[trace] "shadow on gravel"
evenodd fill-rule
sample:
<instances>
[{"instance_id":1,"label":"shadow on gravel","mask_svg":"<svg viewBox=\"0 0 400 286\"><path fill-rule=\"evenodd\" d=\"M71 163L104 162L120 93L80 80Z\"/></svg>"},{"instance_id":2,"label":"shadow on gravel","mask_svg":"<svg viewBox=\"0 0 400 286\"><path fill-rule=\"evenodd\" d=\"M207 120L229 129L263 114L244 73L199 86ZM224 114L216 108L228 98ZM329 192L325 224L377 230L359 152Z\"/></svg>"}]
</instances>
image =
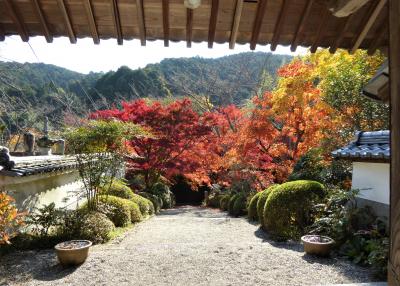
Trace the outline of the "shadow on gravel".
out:
<instances>
[{"instance_id":1,"label":"shadow on gravel","mask_svg":"<svg viewBox=\"0 0 400 286\"><path fill-rule=\"evenodd\" d=\"M301 243L294 241L289 241L281 242L272 240L272 238L263 230L262 230L260 226L254 233L256 237L262 239L262 242L268 243L273 246L277 248L281 248L290 250L298 252L303 252L303 247Z\"/></svg>"},{"instance_id":2,"label":"shadow on gravel","mask_svg":"<svg viewBox=\"0 0 400 286\"><path fill-rule=\"evenodd\" d=\"M159 216L173 216L190 217L205 218L226 217L227 215L219 210L220 209L213 209L201 207L193 206L180 206L175 208L171 209L162 210L158 215Z\"/></svg>"},{"instance_id":3,"label":"shadow on gravel","mask_svg":"<svg viewBox=\"0 0 400 286\"><path fill-rule=\"evenodd\" d=\"M26 281L33 280L31 279L42 281L55 281L63 278L73 273L80 266L66 268L60 265L53 250L42 250L40 251L33 251L25 252L22 254L12 255L12 259L8 259L8 256L2 257L5 263L0 268L0 277L5 280L5 286L8 283L20 283ZM3 285L1 279L0 281L0 285Z\"/></svg>"}]
</instances>

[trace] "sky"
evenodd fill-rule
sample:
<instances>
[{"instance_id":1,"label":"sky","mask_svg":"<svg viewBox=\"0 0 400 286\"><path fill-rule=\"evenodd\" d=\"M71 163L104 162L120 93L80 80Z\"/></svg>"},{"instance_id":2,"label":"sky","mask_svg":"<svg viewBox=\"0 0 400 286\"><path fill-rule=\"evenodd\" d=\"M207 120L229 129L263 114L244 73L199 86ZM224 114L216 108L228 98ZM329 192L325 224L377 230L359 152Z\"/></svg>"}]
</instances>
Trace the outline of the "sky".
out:
<instances>
[{"instance_id":1,"label":"sky","mask_svg":"<svg viewBox=\"0 0 400 286\"><path fill-rule=\"evenodd\" d=\"M59 38L54 38L53 43L49 44L46 42L44 37L31 37L28 44L24 42L17 36L6 37L6 41L0 42L0 61L16 61L21 63L28 62L34 63L41 62L48 64L52 64L82 73L97 72L106 72L110 70L117 70L120 66L125 65L133 69L144 67L148 64L153 63L157 63L166 58L193 57L197 56L207 58L215 58L250 51L249 45L236 45L234 50L228 49L228 43L222 44L218 44L214 43L213 49L209 49L206 42L202 43L192 43L192 48L186 48L186 42L175 43L171 42L169 47L165 49L163 41L147 41L146 46L142 47L139 40L124 41L123 46L117 45L116 39L102 40L99 45L94 45L92 39L88 38L77 40L77 44L70 44L69 39L65 37ZM278 46L274 53L279 54L287 54L294 55L305 54L307 50L303 48L299 47L295 53L291 53L289 47ZM269 46L257 46L255 51L270 52Z\"/></svg>"}]
</instances>

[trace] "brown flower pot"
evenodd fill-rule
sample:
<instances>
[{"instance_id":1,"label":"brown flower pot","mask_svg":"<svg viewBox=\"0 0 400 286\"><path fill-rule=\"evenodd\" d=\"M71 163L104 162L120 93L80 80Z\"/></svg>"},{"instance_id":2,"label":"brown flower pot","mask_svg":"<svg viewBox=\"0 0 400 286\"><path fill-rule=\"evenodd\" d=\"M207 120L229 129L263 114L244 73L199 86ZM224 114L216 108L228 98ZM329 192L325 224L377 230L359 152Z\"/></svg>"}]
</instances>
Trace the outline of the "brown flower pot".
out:
<instances>
[{"instance_id":1,"label":"brown flower pot","mask_svg":"<svg viewBox=\"0 0 400 286\"><path fill-rule=\"evenodd\" d=\"M326 236L314 235L306 235L301 237L301 240L304 246L304 251L308 254L310 254L320 256L329 256L331 249L334 244L334 240Z\"/></svg>"},{"instance_id":2,"label":"brown flower pot","mask_svg":"<svg viewBox=\"0 0 400 286\"><path fill-rule=\"evenodd\" d=\"M88 255L90 246L92 245L92 242L87 240L72 240L56 244L55 248L59 262L64 266L70 266L79 265L83 263L86 259Z\"/></svg>"}]
</instances>

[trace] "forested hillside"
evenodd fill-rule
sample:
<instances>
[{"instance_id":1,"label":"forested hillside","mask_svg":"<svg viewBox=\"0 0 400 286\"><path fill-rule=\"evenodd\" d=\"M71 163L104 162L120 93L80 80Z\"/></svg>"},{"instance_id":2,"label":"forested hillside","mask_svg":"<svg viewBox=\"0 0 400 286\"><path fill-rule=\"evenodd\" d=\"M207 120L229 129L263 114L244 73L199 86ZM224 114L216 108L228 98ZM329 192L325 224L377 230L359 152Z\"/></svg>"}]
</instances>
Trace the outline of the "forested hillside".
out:
<instances>
[{"instance_id":1,"label":"forested hillside","mask_svg":"<svg viewBox=\"0 0 400 286\"><path fill-rule=\"evenodd\" d=\"M135 70L123 66L114 72L82 74L52 65L8 62L0 62L0 111L2 124L6 126L9 132L13 132L36 126L38 122L42 122L41 117L48 116L53 125L62 125L67 118L84 116L91 110L106 108L119 103L123 100L127 101L139 98L163 98L186 97L205 100L212 106L224 105L232 103L239 105L252 96L260 86L271 90L275 84L277 69L291 60L291 56L279 55L273 55L269 53L244 53L215 59L208 59L196 57L190 58L166 59L157 64L151 64L143 68Z\"/></svg>"}]
</instances>

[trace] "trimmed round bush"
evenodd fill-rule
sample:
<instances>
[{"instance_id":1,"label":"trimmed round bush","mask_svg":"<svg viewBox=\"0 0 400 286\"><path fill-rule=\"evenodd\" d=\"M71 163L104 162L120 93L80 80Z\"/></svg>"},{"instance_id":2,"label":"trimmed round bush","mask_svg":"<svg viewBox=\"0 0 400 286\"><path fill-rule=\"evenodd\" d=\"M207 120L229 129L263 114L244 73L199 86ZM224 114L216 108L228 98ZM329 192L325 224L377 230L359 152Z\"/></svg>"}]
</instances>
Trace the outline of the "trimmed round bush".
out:
<instances>
[{"instance_id":1,"label":"trimmed round bush","mask_svg":"<svg viewBox=\"0 0 400 286\"><path fill-rule=\"evenodd\" d=\"M110 234L115 228L115 227L112 221L108 219L106 215L102 213L98 212L90 212L85 215L81 223L81 235L80 235L82 239L86 239L91 241L94 243L103 243L110 240Z\"/></svg>"},{"instance_id":2,"label":"trimmed round bush","mask_svg":"<svg viewBox=\"0 0 400 286\"><path fill-rule=\"evenodd\" d=\"M263 218L264 208L266 202L269 196L279 185L275 185L277 184L269 186L266 190L265 190L260 193L257 203L257 216L260 223L263 228L264 226L264 222Z\"/></svg>"},{"instance_id":3,"label":"trimmed round bush","mask_svg":"<svg viewBox=\"0 0 400 286\"><path fill-rule=\"evenodd\" d=\"M155 209L153 203L149 200L147 200L148 205L149 209L149 215L154 215L155 213Z\"/></svg>"},{"instance_id":4,"label":"trimmed round bush","mask_svg":"<svg viewBox=\"0 0 400 286\"><path fill-rule=\"evenodd\" d=\"M110 195L126 199L132 199L134 196L134 192L126 185L121 181L119 180L114 180L110 187L106 184L106 187L101 190L101 194Z\"/></svg>"},{"instance_id":5,"label":"trimmed round bush","mask_svg":"<svg viewBox=\"0 0 400 286\"><path fill-rule=\"evenodd\" d=\"M310 212L313 206L322 200L325 195L324 186L316 181L299 180L285 183L276 188L269 196L266 202L263 216L265 227L273 236L280 239L297 238L302 234L305 227L311 223Z\"/></svg>"},{"instance_id":6,"label":"trimmed round bush","mask_svg":"<svg viewBox=\"0 0 400 286\"><path fill-rule=\"evenodd\" d=\"M219 193L214 192L209 195L207 201L206 200L206 205L209 207L215 208L219 208L220 204L220 200L221 196Z\"/></svg>"},{"instance_id":7,"label":"trimmed round bush","mask_svg":"<svg viewBox=\"0 0 400 286\"><path fill-rule=\"evenodd\" d=\"M258 220L257 207L258 199L262 192L257 192L251 199L248 208L248 216L249 220L256 221Z\"/></svg>"},{"instance_id":8,"label":"trimmed round bush","mask_svg":"<svg viewBox=\"0 0 400 286\"><path fill-rule=\"evenodd\" d=\"M236 194L231 197L230 198L228 204L228 213L232 215L233 215L233 212L234 204L236 200L240 195L241 194Z\"/></svg>"},{"instance_id":9,"label":"trimmed round bush","mask_svg":"<svg viewBox=\"0 0 400 286\"><path fill-rule=\"evenodd\" d=\"M151 194L147 192L140 192L139 195L143 197L148 199L152 204L154 209L154 213L159 213L160 210L162 206L162 202L161 198L160 198L155 195Z\"/></svg>"},{"instance_id":10,"label":"trimmed round bush","mask_svg":"<svg viewBox=\"0 0 400 286\"><path fill-rule=\"evenodd\" d=\"M134 223L139 222L143 220L143 216L140 210L140 206L136 203L132 201L127 200L127 202L126 202L129 208L131 218L131 222Z\"/></svg>"},{"instance_id":11,"label":"trimmed round bush","mask_svg":"<svg viewBox=\"0 0 400 286\"><path fill-rule=\"evenodd\" d=\"M231 215L238 217L239 216L244 214L246 210L246 196L243 194L239 194L234 202Z\"/></svg>"},{"instance_id":12,"label":"trimmed round bush","mask_svg":"<svg viewBox=\"0 0 400 286\"><path fill-rule=\"evenodd\" d=\"M220 206L219 206L221 210L227 211L228 210L228 206L230 199L230 195L224 195L220 197Z\"/></svg>"},{"instance_id":13,"label":"trimmed round bush","mask_svg":"<svg viewBox=\"0 0 400 286\"><path fill-rule=\"evenodd\" d=\"M139 205L140 211L143 216L145 216L149 215L149 204L148 199L145 198L139 195L135 194L134 193L132 199L131 197L131 201L132 201Z\"/></svg>"},{"instance_id":14,"label":"trimmed round bush","mask_svg":"<svg viewBox=\"0 0 400 286\"><path fill-rule=\"evenodd\" d=\"M122 227L128 225L131 221L131 216L132 206L134 203L128 200L121 198L109 195L108 196L104 195L100 195L99 200L98 211L104 214L113 222L116 227ZM139 212L140 214L140 209Z\"/></svg>"}]
</instances>

